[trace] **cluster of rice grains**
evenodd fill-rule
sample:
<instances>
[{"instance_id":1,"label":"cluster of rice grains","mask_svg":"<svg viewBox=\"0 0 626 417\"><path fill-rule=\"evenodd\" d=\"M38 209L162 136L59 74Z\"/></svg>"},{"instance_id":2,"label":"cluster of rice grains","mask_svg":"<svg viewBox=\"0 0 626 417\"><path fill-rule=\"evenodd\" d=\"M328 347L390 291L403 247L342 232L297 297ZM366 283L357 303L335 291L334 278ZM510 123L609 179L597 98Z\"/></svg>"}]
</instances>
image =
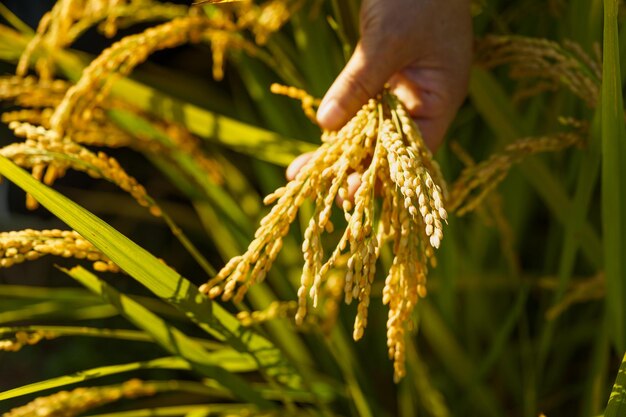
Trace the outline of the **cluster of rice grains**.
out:
<instances>
[{"instance_id":1,"label":"cluster of rice grains","mask_svg":"<svg viewBox=\"0 0 626 417\"><path fill-rule=\"evenodd\" d=\"M521 87L515 94L515 99L520 99L533 96L544 91L553 91L562 85L583 101L591 108L595 108L599 100L602 74L602 58L599 45L594 45L594 55L590 55L578 44L572 41L565 40L562 44L546 39L518 36L500 36L490 35L478 40L475 56L475 61L480 65L488 69L504 65L509 65L511 78L522 82Z\"/></svg>"},{"instance_id":2,"label":"cluster of rice grains","mask_svg":"<svg viewBox=\"0 0 626 417\"><path fill-rule=\"evenodd\" d=\"M220 296L225 300L241 300L250 286L263 280L282 247L283 240L302 205L310 198L316 207L304 234L303 250L304 264L298 296L296 323L302 323L307 311L307 294L311 297L314 308L318 304L321 292L327 284L326 275L341 262L347 265L342 285L345 303L358 302L353 338L359 340L367 324L368 309L377 260L386 241L392 241L393 263L387 275L383 291L383 303L389 306L387 340L390 357L394 360L395 380L404 376L405 339L413 310L419 298L426 296L426 278L429 264L435 266L434 249L438 248L443 237L442 224L448 216L443 206L445 187L438 166L423 142L420 132L397 98L387 92L371 100L338 132L324 132L320 148L315 152L293 180L265 198L265 204L276 203L263 220L245 254L234 258L210 281L200 288L212 298ZM347 224L334 250L326 256L322 240L325 233L332 234L334 227L331 217L336 198L342 200L341 208ZM356 173L360 181L353 200L349 196L350 184ZM300 93L292 91L292 95L302 98Z\"/></svg>"},{"instance_id":3,"label":"cluster of rice grains","mask_svg":"<svg viewBox=\"0 0 626 417\"><path fill-rule=\"evenodd\" d=\"M15 408L3 414L2 417L49 417L76 416L92 409L125 399L131 399L155 395L157 387L150 383L137 379L132 379L120 385L115 385L84 388L77 388L71 391L61 391L51 395L37 398L23 406Z\"/></svg>"},{"instance_id":4,"label":"cluster of rice grains","mask_svg":"<svg viewBox=\"0 0 626 417\"><path fill-rule=\"evenodd\" d=\"M56 333L48 331L17 331L8 337L4 336L2 330L0 330L0 351L11 352L16 352L20 350L25 346L34 345L43 340L49 340L57 337Z\"/></svg>"},{"instance_id":5,"label":"cluster of rice grains","mask_svg":"<svg viewBox=\"0 0 626 417\"><path fill-rule=\"evenodd\" d=\"M85 259L91 261L95 270L102 272L119 272L119 268L108 258L75 231L59 230L55 229L49 230L38 230L27 229L19 231L0 232L0 268L7 268L23 262L35 260L47 255L59 256L66 258Z\"/></svg>"},{"instance_id":6,"label":"cluster of rice grains","mask_svg":"<svg viewBox=\"0 0 626 417\"><path fill-rule=\"evenodd\" d=\"M468 166L455 181L451 187L447 204L448 209L456 215L461 216L476 209L482 203L484 198L499 186L508 174L512 166L523 161L529 156L540 153L561 151L572 146L581 146L585 143L581 132L585 128L578 125L578 121L562 119L562 122L576 128L576 132L563 132L537 137L523 138L507 145L504 149L478 164L469 161ZM457 155L463 152L456 143L454 147ZM460 155L464 159L468 158L464 155Z\"/></svg>"}]
</instances>

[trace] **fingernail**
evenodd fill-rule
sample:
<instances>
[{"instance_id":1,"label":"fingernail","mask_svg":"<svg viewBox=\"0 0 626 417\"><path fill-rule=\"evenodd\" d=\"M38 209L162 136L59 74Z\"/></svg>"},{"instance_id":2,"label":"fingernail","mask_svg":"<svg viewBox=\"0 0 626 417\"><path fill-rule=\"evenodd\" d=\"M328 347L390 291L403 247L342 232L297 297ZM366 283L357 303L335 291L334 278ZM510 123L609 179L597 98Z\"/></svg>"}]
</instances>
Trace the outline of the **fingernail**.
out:
<instances>
[{"instance_id":1,"label":"fingernail","mask_svg":"<svg viewBox=\"0 0 626 417\"><path fill-rule=\"evenodd\" d=\"M340 127L344 120L346 115L345 112L335 99L331 99L327 101L323 101L318 111L316 116L317 120L321 127L328 129L336 129Z\"/></svg>"},{"instance_id":2,"label":"fingernail","mask_svg":"<svg viewBox=\"0 0 626 417\"><path fill-rule=\"evenodd\" d=\"M288 166L285 173L286 179L290 181L294 179L301 167L300 165L296 164L297 159L296 159Z\"/></svg>"},{"instance_id":3,"label":"fingernail","mask_svg":"<svg viewBox=\"0 0 626 417\"><path fill-rule=\"evenodd\" d=\"M302 169L313 156L315 152L307 152L309 153L302 154L295 158L288 167L286 171L286 177L289 181L293 180L297 176L298 172Z\"/></svg>"},{"instance_id":4,"label":"fingernail","mask_svg":"<svg viewBox=\"0 0 626 417\"><path fill-rule=\"evenodd\" d=\"M353 172L347 177L348 192L351 201L354 201L354 197L356 194L362 183L361 180L361 176L359 173Z\"/></svg>"}]
</instances>

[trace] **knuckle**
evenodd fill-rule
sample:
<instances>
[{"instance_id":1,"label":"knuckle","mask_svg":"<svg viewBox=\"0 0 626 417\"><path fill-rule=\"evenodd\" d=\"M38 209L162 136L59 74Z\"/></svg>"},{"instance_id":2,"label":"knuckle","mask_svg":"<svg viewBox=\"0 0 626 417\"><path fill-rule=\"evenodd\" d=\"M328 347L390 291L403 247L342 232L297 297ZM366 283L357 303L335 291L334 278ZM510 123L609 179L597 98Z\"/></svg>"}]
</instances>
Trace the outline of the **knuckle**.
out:
<instances>
[{"instance_id":1,"label":"knuckle","mask_svg":"<svg viewBox=\"0 0 626 417\"><path fill-rule=\"evenodd\" d=\"M373 89L371 86L372 83L368 82L367 73L366 71L360 71L357 73L350 72L345 74L343 80L347 88L356 100L361 102L365 102L378 93L378 91L372 91Z\"/></svg>"}]
</instances>

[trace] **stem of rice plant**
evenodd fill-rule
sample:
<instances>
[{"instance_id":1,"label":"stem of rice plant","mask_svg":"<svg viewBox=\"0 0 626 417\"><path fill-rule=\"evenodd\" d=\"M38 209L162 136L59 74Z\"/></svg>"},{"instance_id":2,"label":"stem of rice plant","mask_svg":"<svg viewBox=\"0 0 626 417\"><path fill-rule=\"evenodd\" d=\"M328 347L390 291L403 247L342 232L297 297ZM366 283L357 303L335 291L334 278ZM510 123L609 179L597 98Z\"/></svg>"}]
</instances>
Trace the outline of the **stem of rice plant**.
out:
<instances>
[{"instance_id":1,"label":"stem of rice plant","mask_svg":"<svg viewBox=\"0 0 626 417\"><path fill-rule=\"evenodd\" d=\"M604 257L604 265L606 273L607 291L606 305L611 326L614 346L620 353L624 352L626 345L626 263L623 256L626 251L626 184L624 180L626 173L626 127L624 123L624 111L622 94L618 32L618 0L604 0L604 46L602 96L601 104L602 121L602 218Z\"/></svg>"}]
</instances>

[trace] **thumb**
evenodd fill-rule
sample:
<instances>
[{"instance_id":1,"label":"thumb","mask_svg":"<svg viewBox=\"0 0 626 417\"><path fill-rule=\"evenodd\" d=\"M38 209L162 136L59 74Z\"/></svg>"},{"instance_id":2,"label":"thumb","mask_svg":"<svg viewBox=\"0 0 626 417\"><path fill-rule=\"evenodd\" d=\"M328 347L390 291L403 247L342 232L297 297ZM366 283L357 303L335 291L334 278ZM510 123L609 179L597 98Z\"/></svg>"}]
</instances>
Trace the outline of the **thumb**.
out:
<instances>
[{"instance_id":1,"label":"thumb","mask_svg":"<svg viewBox=\"0 0 626 417\"><path fill-rule=\"evenodd\" d=\"M317 113L317 120L322 129L335 130L341 127L371 98L381 91L385 84L396 70L394 66L394 61L387 56L381 57L369 47L366 51L360 42L348 63L327 92L322 101Z\"/></svg>"}]
</instances>

